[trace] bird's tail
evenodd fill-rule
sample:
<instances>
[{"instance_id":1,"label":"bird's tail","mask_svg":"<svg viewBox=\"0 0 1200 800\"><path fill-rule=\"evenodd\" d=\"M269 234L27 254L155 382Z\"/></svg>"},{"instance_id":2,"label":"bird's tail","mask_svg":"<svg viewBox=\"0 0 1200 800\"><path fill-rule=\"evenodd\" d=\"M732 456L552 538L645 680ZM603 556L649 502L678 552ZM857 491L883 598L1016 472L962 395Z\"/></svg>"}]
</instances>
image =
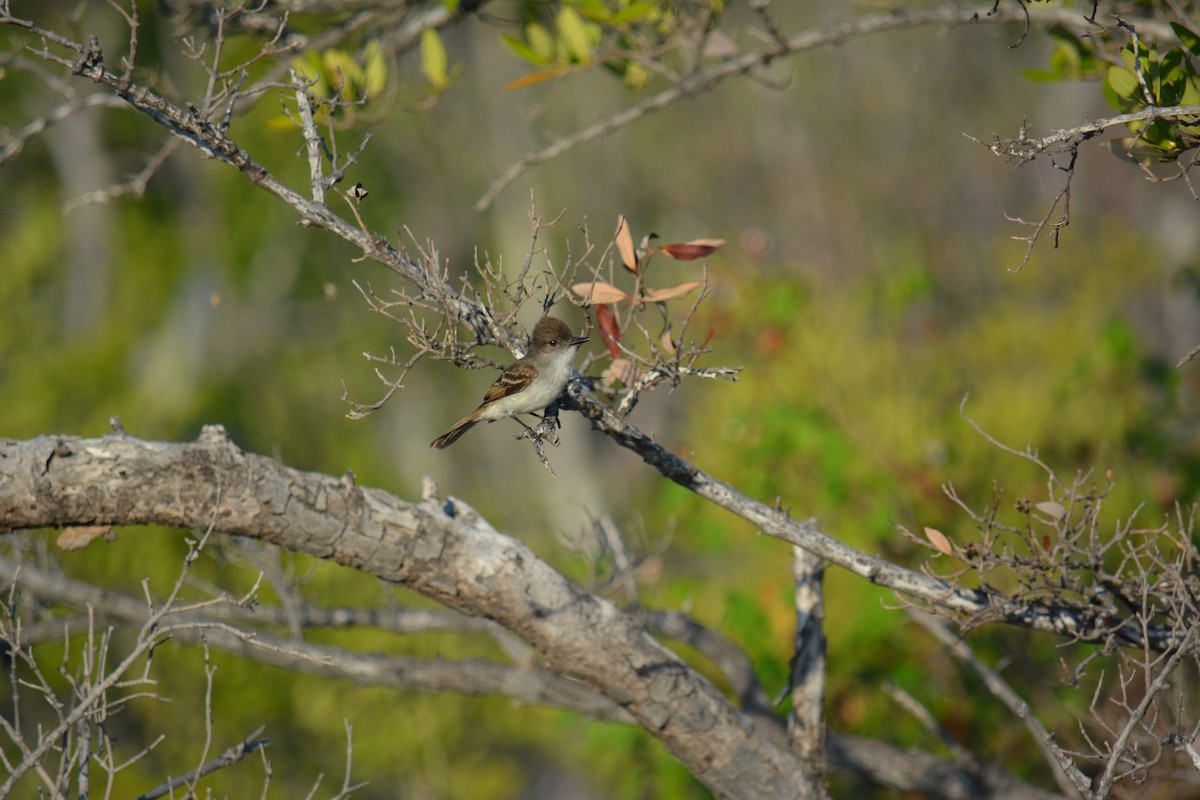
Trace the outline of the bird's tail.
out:
<instances>
[{"instance_id":1,"label":"bird's tail","mask_svg":"<svg viewBox=\"0 0 1200 800\"><path fill-rule=\"evenodd\" d=\"M464 418L455 423L449 430L440 436L431 443L431 447L438 449L443 449L451 445L477 423L478 419L473 415Z\"/></svg>"}]
</instances>

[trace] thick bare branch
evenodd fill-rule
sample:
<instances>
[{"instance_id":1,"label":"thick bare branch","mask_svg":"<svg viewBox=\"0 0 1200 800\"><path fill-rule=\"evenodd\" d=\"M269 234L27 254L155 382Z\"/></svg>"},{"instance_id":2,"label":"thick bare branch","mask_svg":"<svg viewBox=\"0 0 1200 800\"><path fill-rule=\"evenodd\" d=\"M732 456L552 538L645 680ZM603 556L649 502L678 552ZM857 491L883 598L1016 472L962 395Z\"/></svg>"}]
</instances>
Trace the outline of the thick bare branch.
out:
<instances>
[{"instance_id":1,"label":"thick bare branch","mask_svg":"<svg viewBox=\"0 0 1200 800\"><path fill-rule=\"evenodd\" d=\"M796 624L795 649L790 666L789 679L793 708L789 718L789 730L793 745L817 775L823 772L825 724L825 682L826 644L824 632L824 608L823 589L825 564L820 558L799 547L793 547L793 577L795 588Z\"/></svg>"},{"instance_id":2,"label":"thick bare branch","mask_svg":"<svg viewBox=\"0 0 1200 800\"><path fill-rule=\"evenodd\" d=\"M642 626L647 621L666 635L693 642L734 676L738 675L736 648L654 612L625 612L572 586L520 543L497 533L470 509L453 499L441 505L431 493L418 505L335 478L287 469L274 460L241 452L212 427L194 444L149 443L119 434L98 439L54 438L0 442L0 528L9 531L52 525L153 523L190 529L209 516L222 484L215 531L264 540L403 583L456 609L493 618L535 645L555 671L583 680L608 696L594 695L576 682L535 680L537 696L514 688L519 673L506 665L472 663L453 687L453 664L361 654L236 629L219 618L204 624L182 612L171 623L173 637L185 641L202 630L209 643L266 663L365 683L440 691L480 692L472 683L534 703L545 703L612 720L634 720L682 751L681 760L711 755L714 747L735 748L698 768L708 780L736 780L720 796L797 796L793 783L784 783L766 795L761 791L770 776L743 773L782 762L795 774L783 725L760 706L761 690L745 689L752 701L739 714L706 681L650 638ZM1051 798L992 766L974 770L929 755L863 739L829 733L826 760L831 771L855 779L952 800L964 798ZM144 605L25 566L19 580L114 615L143 619ZM311 611L312 621L344 624L348 613L334 609L327 618ZM229 603L206 606L202 613L241 616ZM272 623L285 620L260 608ZM742 677L743 686L754 687L752 675Z\"/></svg>"},{"instance_id":3,"label":"thick bare branch","mask_svg":"<svg viewBox=\"0 0 1200 800\"><path fill-rule=\"evenodd\" d=\"M501 535L462 504L406 503L380 491L358 487L349 482L289 469L268 458L242 453L219 428L209 427L196 444L154 444L117 434L97 440L46 438L0 444L0 525L9 530L82 522L150 523L193 529L213 519L219 532L261 539L313 556L335 561L405 585L454 609L496 620L535 646L554 670L589 684L625 709L720 797L797 797L802 765L779 743L754 734L754 726L707 681L647 634L638 622L611 603L574 587L521 543Z\"/></svg>"}]
</instances>

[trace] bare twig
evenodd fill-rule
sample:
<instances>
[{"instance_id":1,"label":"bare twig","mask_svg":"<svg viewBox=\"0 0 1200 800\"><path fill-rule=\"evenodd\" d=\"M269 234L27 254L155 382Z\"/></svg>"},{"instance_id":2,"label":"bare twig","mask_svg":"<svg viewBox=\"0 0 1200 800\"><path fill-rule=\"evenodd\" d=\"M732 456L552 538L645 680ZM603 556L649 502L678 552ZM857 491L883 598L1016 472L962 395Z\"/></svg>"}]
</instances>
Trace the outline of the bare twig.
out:
<instances>
[{"instance_id":1,"label":"bare twig","mask_svg":"<svg viewBox=\"0 0 1200 800\"><path fill-rule=\"evenodd\" d=\"M1059 789L1066 797L1079 798L1090 796L1090 782L1066 752L1056 743L1052 734L1043 727L1026 702L1017 695L998 673L979 659L963 640L953 634L935 618L917 609L909 609L907 613L942 645L965 664L983 680L984 684L1025 726L1043 753L1054 774Z\"/></svg>"},{"instance_id":2,"label":"bare twig","mask_svg":"<svg viewBox=\"0 0 1200 800\"><path fill-rule=\"evenodd\" d=\"M188 773L147 791L138 796L138 800L150 800L167 795L184 786L193 786L202 778L219 770L237 763L256 750L264 749L270 742L269 738L261 737L265 727L260 726L238 743L230 747L220 755Z\"/></svg>"},{"instance_id":3,"label":"bare twig","mask_svg":"<svg viewBox=\"0 0 1200 800\"><path fill-rule=\"evenodd\" d=\"M932 25L1026 22L1031 19L1038 25L1062 25L1071 29L1087 31L1094 27L1075 10L1064 8L1027 7L1023 2L1017 6L953 5L899 8L892 11L819 25L786 39L786 45L780 45L774 38L767 49L730 56L718 63L682 77L678 82L660 93L561 139L541 150L527 154L507 169L483 194L475 204L477 210L486 209L505 188L532 167L550 160L582 144L609 136L613 132L645 116L670 107L680 101L711 89L728 78L749 73L785 56L819 48L837 46L847 41L878 33ZM1164 39L1174 39L1174 33L1165 25L1150 25Z\"/></svg>"}]
</instances>

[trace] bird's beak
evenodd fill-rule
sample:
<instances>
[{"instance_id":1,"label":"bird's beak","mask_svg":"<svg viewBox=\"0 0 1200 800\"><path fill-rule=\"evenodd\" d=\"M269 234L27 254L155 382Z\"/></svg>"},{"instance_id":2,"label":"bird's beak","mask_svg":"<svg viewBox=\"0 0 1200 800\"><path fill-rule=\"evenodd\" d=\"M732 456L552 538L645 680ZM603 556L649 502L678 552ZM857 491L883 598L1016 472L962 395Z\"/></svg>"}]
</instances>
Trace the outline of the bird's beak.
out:
<instances>
[{"instance_id":1,"label":"bird's beak","mask_svg":"<svg viewBox=\"0 0 1200 800\"><path fill-rule=\"evenodd\" d=\"M570 346L578 346L590 341L590 337L576 337L569 341Z\"/></svg>"}]
</instances>

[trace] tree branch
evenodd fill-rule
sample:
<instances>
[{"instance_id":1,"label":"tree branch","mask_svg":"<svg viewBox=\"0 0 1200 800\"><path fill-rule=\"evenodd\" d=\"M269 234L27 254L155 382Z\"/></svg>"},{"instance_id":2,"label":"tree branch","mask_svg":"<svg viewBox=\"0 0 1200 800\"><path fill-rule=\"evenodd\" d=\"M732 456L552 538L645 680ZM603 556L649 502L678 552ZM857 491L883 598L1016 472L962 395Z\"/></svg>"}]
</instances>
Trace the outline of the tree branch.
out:
<instances>
[{"instance_id":1,"label":"tree branch","mask_svg":"<svg viewBox=\"0 0 1200 800\"><path fill-rule=\"evenodd\" d=\"M1089 23L1077 9L1028 7L1024 3L967 5L953 4L923 8L904 7L886 12L818 25L780 42L776 40L764 50L733 55L718 63L684 76L678 83L632 106L557 141L553 145L526 155L506 170L484 193L475 204L476 210L485 210L505 188L532 167L557 157L579 145L602 138L641 118L711 89L728 78L746 74L787 56L824 47L832 47L873 34L936 25L955 25L989 23L1035 23L1046 26L1059 25L1082 31L1096 31L1099 26ZM1168 26L1146 20L1137 22L1165 40L1175 40L1174 34Z\"/></svg>"},{"instance_id":2,"label":"tree branch","mask_svg":"<svg viewBox=\"0 0 1200 800\"><path fill-rule=\"evenodd\" d=\"M552 670L587 683L605 696L595 695L575 681L544 677L504 665L471 662L460 671L452 663L361 654L256 632L238 631L223 620L242 617L242 611L228 604L206 605L202 616L176 612L170 623L173 638L208 642L256 661L347 680L402 688L477 694L489 690L532 703L553 705L611 721L634 721L667 743L674 754L722 797L796 797L798 761L789 751L783 724L754 703L736 711L709 683L650 637L641 624L644 617L669 636L695 642L736 678L738 657L717 640L658 612L624 611L573 586L519 542L499 534L463 503L429 496L416 505L336 478L289 469L271 459L241 452L215 427L208 427L196 444L151 443L117 433L98 439L43 437L26 441L0 440L0 531L83 524L157 524L190 529L215 516L214 531L266 541L398 582L460 611L493 619L536 646ZM1017 781L996 766L973 770L930 755L856 737L828 733L826 760L829 770L851 778L952 800L1057 797ZM145 617L144 603L21 565L21 584L134 621ZM312 621L339 624L356 615L332 609L327 616L312 611ZM18 567L0 560L0 577L9 580ZM285 622L283 613L257 609L272 623Z\"/></svg>"},{"instance_id":3,"label":"tree branch","mask_svg":"<svg viewBox=\"0 0 1200 800\"><path fill-rule=\"evenodd\" d=\"M401 584L459 611L494 619L537 648L552 669L598 689L661 741L694 775L720 797L796 797L803 767L783 745L755 733L754 724L726 700L715 687L646 633L642 626L610 602L581 591L517 541L501 535L460 502L408 504L381 491L358 487L347 481L285 468L271 459L241 452L218 427L207 427L196 444L153 444L118 434L99 439L48 438L0 444L0 527L8 531L67 524L157 524L194 529L211 521L219 532L265 540L315 557L332 560Z\"/></svg>"}]
</instances>

